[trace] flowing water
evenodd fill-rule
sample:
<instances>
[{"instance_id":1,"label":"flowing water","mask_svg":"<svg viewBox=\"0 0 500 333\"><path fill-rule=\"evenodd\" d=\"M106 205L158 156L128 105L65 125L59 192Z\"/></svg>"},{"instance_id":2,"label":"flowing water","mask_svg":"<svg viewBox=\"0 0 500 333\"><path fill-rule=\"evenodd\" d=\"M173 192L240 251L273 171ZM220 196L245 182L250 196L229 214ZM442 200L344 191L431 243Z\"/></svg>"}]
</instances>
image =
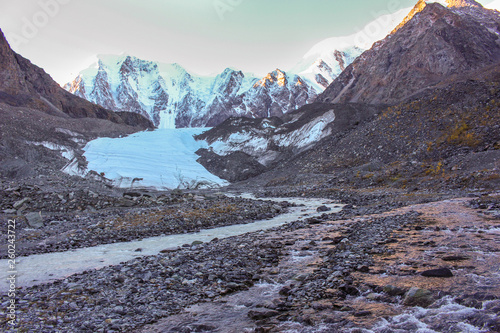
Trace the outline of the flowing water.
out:
<instances>
[{"instance_id":1,"label":"flowing water","mask_svg":"<svg viewBox=\"0 0 500 333\"><path fill-rule=\"evenodd\" d=\"M262 199L276 202L287 201L301 206L290 208L288 212L267 220L262 220L247 224L234 225L204 230L194 233L173 235L154 237L136 241L110 244L61 252L27 256L16 258L17 270L16 283L17 287L27 287L65 278L73 274L92 269L96 269L117 264L142 256L155 255L164 249L174 248L197 241L208 242L215 238L221 239L246 233L269 229L297 220L322 215L316 211L318 207L324 205L331 208L331 212L338 212L344 206L327 199L295 198L260 198ZM8 291L8 260L0 260L0 267L5 267L0 272L0 292ZM255 199L251 194L243 194L241 197Z\"/></svg>"}]
</instances>

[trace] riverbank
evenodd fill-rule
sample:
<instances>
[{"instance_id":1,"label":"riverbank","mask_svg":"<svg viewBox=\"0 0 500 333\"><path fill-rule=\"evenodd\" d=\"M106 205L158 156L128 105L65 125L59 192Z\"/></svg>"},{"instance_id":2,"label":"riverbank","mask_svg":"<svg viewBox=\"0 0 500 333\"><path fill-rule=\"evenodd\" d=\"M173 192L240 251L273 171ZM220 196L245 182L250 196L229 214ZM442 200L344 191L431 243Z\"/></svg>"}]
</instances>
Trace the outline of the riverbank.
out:
<instances>
[{"instance_id":1,"label":"riverbank","mask_svg":"<svg viewBox=\"0 0 500 333\"><path fill-rule=\"evenodd\" d=\"M264 219L250 222L239 219L231 225L220 224L218 227L214 222L212 228L189 232L190 224L184 223L185 227L179 229L182 233L177 233L123 242L116 242L116 238L112 239L114 242L98 246L84 247L67 251L17 257L17 266L16 286L21 287L28 287L59 280L71 275L93 269L98 269L145 256L156 255L165 251L173 251L181 246L188 247L193 244L201 244L210 241L262 230L264 231L287 223L296 220L316 218L323 214L323 210L338 212L343 206L330 200L303 198L288 198L287 202L279 198L267 198L263 200L254 200L253 196L247 195L245 199L235 196L225 199L244 203L248 206L250 202L265 207L264 203L274 208L276 216L261 215ZM9 290L8 272L0 272L0 293ZM8 259L0 260L0 267L8 267ZM223 221L231 221L231 215L227 215ZM142 230L149 226L146 221L141 226ZM210 215L204 218L211 219ZM245 206L239 205L240 209ZM156 214L161 215L161 211ZM281 207L289 207L285 209Z\"/></svg>"},{"instance_id":2,"label":"riverbank","mask_svg":"<svg viewBox=\"0 0 500 333\"><path fill-rule=\"evenodd\" d=\"M497 317L500 308L498 284L500 280L498 194L480 198L446 200L407 206L382 213L370 213L355 217L358 207L347 207L344 218L325 220L326 215L316 219L308 218L267 231L262 231L190 245L155 255L135 259L112 266L75 275L59 282L19 290L19 331L70 332L100 332L137 331L141 329L145 332L235 332L236 327L240 332L326 332L340 330L347 332L412 332L419 328L443 332L493 332L500 328ZM424 277L422 272L443 266L450 270L452 277ZM364 209L377 210L376 204Z\"/></svg>"}]
</instances>

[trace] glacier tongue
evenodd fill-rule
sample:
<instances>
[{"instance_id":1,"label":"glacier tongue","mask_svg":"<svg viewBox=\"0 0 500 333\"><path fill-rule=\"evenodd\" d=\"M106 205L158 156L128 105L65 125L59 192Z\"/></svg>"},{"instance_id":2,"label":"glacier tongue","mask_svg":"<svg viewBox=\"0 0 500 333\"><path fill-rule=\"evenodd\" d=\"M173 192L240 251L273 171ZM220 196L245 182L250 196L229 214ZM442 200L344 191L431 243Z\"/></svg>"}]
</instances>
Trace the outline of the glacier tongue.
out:
<instances>
[{"instance_id":1,"label":"glacier tongue","mask_svg":"<svg viewBox=\"0 0 500 333\"><path fill-rule=\"evenodd\" d=\"M116 186L124 188L131 187L148 187L160 189L187 188L198 186L206 186L213 187L227 185L227 182L211 174L200 164L195 161L199 158L195 153L198 149L209 147L204 141L196 141L192 136L203 133L207 128L193 128L177 129L167 128L159 130L136 133L127 137L114 139L108 138L102 138L89 142L84 149L84 156L88 162L88 169L104 174L106 178L111 179Z\"/></svg>"}]
</instances>

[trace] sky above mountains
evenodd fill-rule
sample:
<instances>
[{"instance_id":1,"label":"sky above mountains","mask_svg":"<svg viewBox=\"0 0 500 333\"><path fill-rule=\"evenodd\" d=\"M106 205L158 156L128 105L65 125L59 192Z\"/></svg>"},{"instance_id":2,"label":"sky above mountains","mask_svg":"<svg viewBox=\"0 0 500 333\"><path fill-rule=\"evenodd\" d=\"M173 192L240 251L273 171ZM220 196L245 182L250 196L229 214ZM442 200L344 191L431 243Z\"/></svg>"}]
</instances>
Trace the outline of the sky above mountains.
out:
<instances>
[{"instance_id":1,"label":"sky above mountains","mask_svg":"<svg viewBox=\"0 0 500 333\"><path fill-rule=\"evenodd\" d=\"M413 6L417 0L355 0L347 1L329 0L154 0L26 0L20 1L0 0L0 26L14 50L46 70L58 83L63 84L73 79L80 71L94 62L96 54L117 54L126 53L144 59L170 63L176 62L198 74L210 74L220 72L228 66L262 75L276 68L287 69L293 67L312 46L326 38L352 34L380 16ZM486 6L500 1L482 0L478 2Z\"/></svg>"}]
</instances>

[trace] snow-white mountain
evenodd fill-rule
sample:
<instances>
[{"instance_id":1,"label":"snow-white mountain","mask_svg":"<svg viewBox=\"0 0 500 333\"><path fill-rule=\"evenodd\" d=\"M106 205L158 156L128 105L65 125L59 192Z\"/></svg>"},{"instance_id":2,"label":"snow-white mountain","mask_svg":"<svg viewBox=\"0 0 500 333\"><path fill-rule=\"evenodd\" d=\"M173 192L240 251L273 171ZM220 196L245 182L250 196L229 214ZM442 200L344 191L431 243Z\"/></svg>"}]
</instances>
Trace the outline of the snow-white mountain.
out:
<instances>
[{"instance_id":1,"label":"snow-white mountain","mask_svg":"<svg viewBox=\"0 0 500 333\"><path fill-rule=\"evenodd\" d=\"M164 64L144 60L128 55L101 55L93 66L81 72L74 81L65 85L65 89L78 96L115 111L130 111L139 113L151 119L155 125L161 128L175 128L215 126L231 116L244 116L255 118L281 115L298 108L313 100L319 92L299 76L283 72L278 69L261 78L228 68L215 77L193 75L177 64Z\"/></svg>"},{"instance_id":2,"label":"snow-white mountain","mask_svg":"<svg viewBox=\"0 0 500 333\"><path fill-rule=\"evenodd\" d=\"M313 101L343 70L376 41L385 37L406 14L409 9L404 9L392 14L382 15L358 32L349 36L329 38L315 45L304 56L296 66L286 72L277 69L262 78L234 69L227 69L217 76L201 76L190 73L178 64L165 64L144 60L128 55L99 55L95 64L81 72L76 79L65 85L65 89L78 96L115 111L130 111L139 113L152 120L155 125L162 128L215 126L231 116L243 116L254 118L283 115Z\"/></svg>"}]
</instances>

